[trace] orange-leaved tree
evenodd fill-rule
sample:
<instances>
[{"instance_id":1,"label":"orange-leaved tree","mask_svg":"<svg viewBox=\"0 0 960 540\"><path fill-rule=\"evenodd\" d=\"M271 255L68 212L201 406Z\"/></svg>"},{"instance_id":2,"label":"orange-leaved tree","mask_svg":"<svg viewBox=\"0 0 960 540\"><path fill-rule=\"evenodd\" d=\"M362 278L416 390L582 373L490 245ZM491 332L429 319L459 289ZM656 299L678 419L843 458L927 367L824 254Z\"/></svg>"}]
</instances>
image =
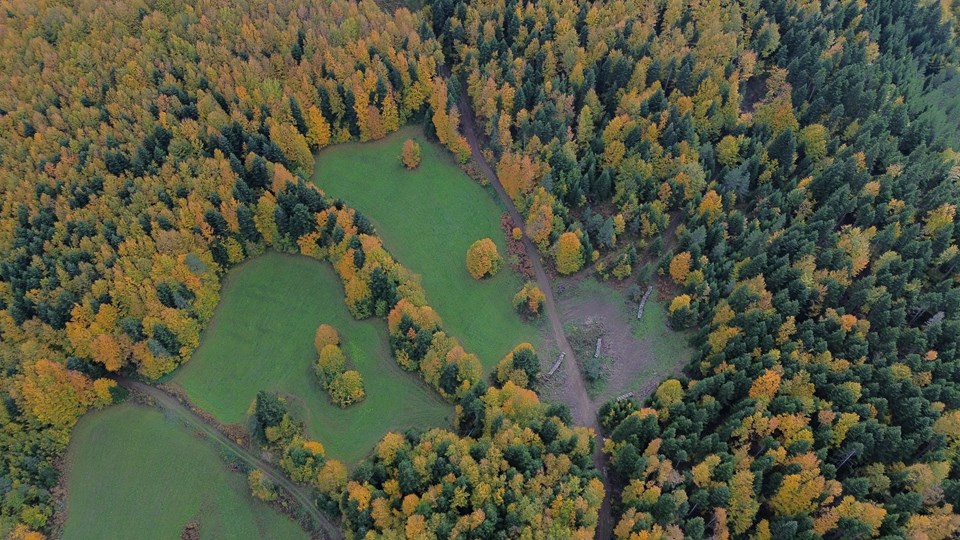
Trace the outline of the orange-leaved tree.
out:
<instances>
[{"instance_id":1,"label":"orange-leaved tree","mask_svg":"<svg viewBox=\"0 0 960 540\"><path fill-rule=\"evenodd\" d=\"M421 161L421 149L418 143L411 139L407 139L403 145L401 159L404 165L408 169L414 169L418 167Z\"/></svg>"},{"instance_id":2,"label":"orange-leaved tree","mask_svg":"<svg viewBox=\"0 0 960 540\"><path fill-rule=\"evenodd\" d=\"M336 346L340 344L340 338L336 329L328 324L322 324L316 329L315 340L315 346L318 354L320 354L324 347L328 345L334 345Z\"/></svg>"},{"instance_id":3,"label":"orange-leaved tree","mask_svg":"<svg viewBox=\"0 0 960 540\"><path fill-rule=\"evenodd\" d=\"M466 265L468 270L473 277L478 280L486 277L495 275L501 269L503 262L502 256L498 253L496 245L490 238L483 238L473 243L468 250L466 256Z\"/></svg>"}]
</instances>

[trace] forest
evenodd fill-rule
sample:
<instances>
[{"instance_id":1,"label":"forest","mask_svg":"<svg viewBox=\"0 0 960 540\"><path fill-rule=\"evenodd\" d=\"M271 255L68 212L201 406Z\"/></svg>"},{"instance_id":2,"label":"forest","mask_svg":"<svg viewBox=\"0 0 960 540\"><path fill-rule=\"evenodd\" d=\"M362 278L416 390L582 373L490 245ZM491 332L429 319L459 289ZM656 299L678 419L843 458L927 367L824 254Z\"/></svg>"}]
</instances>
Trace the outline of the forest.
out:
<instances>
[{"instance_id":1,"label":"forest","mask_svg":"<svg viewBox=\"0 0 960 540\"><path fill-rule=\"evenodd\" d=\"M956 45L959 2L755 0L577 0L433 0L422 7L341 0L139 0L9 1L0 15L0 444L0 537L33 540L64 535L67 447L80 417L129 399L128 381L160 382L190 361L215 313L227 271L270 250L312 257L334 269L349 315L384 325L394 362L454 409L451 425L387 433L359 464L347 466L309 436L284 395L262 391L250 407L250 437L289 481L310 491L313 505L352 538L951 538L960 535L960 164L960 55ZM469 171L486 160L522 220L505 239L480 238L454 262L484 281L523 265L496 246L530 241L555 284L586 272L621 286L654 284L674 330L689 332L695 353L645 394L607 402L593 414L599 434L564 402L547 402L542 383L553 358L524 342L499 359L469 351L448 327L419 276L398 261L369 217L311 182L320 149L352 141L371 144L413 123L430 142L410 142L392 158L404 170L421 168L421 145L440 144ZM355 407L369 396L336 327L319 327L311 375L334 404ZM550 319L552 295L529 276L509 307L531 318ZM283 489L256 468L246 477L253 496L274 506Z\"/></svg>"}]
</instances>

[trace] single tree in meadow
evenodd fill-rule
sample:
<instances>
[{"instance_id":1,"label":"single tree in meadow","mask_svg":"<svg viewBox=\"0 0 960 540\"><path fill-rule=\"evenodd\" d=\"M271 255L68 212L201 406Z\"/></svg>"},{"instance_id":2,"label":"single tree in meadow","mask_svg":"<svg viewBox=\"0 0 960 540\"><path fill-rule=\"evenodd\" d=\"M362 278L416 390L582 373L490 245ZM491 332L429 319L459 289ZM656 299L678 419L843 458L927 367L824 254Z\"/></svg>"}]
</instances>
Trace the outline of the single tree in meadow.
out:
<instances>
[{"instance_id":1,"label":"single tree in meadow","mask_svg":"<svg viewBox=\"0 0 960 540\"><path fill-rule=\"evenodd\" d=\"M421 149L418 143L411 139L407 139L404 143L401 158L404 165L407 169L414 169L418 167L421 161Z\"/></svg>"},{"instance_id":2,"label":"single tree in meadow","mask_svg":"<svg viewBox=\"0 0 960 540\"><path fill-rule=\"evenodd\" d=\"M490 238L484 238L473 243L468 250L466 257L466 266L471 275L476 279L482 279L486 277L495 275L501 269L503 262L502 256L498 253L496 245Z\"/></svg>"}]
</instances>

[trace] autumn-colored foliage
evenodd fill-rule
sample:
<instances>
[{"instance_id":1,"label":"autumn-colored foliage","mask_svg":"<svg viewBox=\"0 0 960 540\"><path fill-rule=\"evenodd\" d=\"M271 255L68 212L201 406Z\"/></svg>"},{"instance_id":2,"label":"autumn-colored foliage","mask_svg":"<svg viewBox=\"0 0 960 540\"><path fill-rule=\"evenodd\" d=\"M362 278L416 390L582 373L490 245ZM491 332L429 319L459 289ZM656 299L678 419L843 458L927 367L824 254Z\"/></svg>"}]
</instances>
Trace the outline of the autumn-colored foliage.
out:
<instances>
[{"instance_id":1,"label":"autumn-colored foliage","mask_svg":"<svg viewBox=\"0 0 960 540\"><path fill-rule=\"evenodd\" d=\"M490 277L498 273L503 264L503 258L498 252L496 244L489 238L484 238L474 242L469 248L466 255L466 265L469 272L475 279L482 279L486 277Z\"/></svg>"},{"instance_id":2,"label":"autumn-colored foliage","mask_svg":"<svg viewBox=\"0 0 960 540\"><path fill-rule=\"evenodd\" d=\"M575 272L580 269L583 265L584 260L583 247L579 239L575 233L571 232L566 232L561 234L554 248L554 257L557 271L561 274L570 274Z\"/></svg>"},{"instance_id":3,"label":"autumn-colored foliage","mask_svg":"<svg viewBox=\"0 0 960 540\"><path fill-rule=\"evenodd\" d=\"M349 531L365 530L374 536L415 538L428 536L442 523L450 524L443 536L455 537L485 530L494 531L512 528L520 537L569 538L591 538L598 519L598 509L605 492L599 479L582 477L578 471L592 468L590 434L583 428L571 428L538 400L535 393L507 382L502 389L477 387L461 401L456 420L458 434L437 428L413 437L392 433L385 436L372 457L372 465L385 473L349 482L339 507ZM518 501L520 508L507 512L493 512L499 497ZM544 436L530 429L531 422L543 426ZM433 509L428 518L418 510L425 506ZM417 463L435 463L423 468ZM549 442L565 441L562 446Z\"/></svg>"},{"instance_id":4,"label":"autumn-colored foliage","mask_svg":"<svg viewBox=\"0 0 960 540\"><path fill-rule=\"evenodd\" d=\"M540 372L540 361L533 346L528 343L522 343L501 359L496 368L496 381L502 385L509 381L521 387L531 387L536 380Z\"/></svg>"},{"instance_id":5,"label":"autumn-colored foliage","mask_svg":"<svg viewBox=\"0 0 960 540\"><path fill-rule=\"evenodd\" d=\"M273 501L277 499L277 494L275 488L270 480L266 478L263 472L259 469L253 469L248 476L248 484L254 497L267 502Z\"/></svg>"},{"instance_id":6,"label":"autumn-colored foliage","mask_svg":"<svg viewBox=\"0 0 960 540\"><path fill-rule=\"evenodd\" d=\"M516 310L522 314L531 317L539 316L542 312L544 303L546 298L535 282L530 282L526 282L513 298L513 303Z\"/></svg>"},{"instance_id":7,"label":"autumn-colored foliage","mask_svg":"<svg viewBox=\"0 0 960 540\"><path fill-rule=\"evenodd\" d=\"M690 272L691 266L691 256L689 252L681 252L674 256L671 260L669 267L670 277L678 284L684 284Z\"/></svg>"},{"instance_id":8,"label":"autumn-colored foliage","mask_svg":"<svg viewBox=\"0 0 960 540\"><path fill-rule=\"evenodd\" d=\"M418 143L411 139L408 139L403 143L401 159L404 165L408 169L414 169L419 166L421 159L421 149Z\"/></svg>"},{"instance_id":9,"label":"autumn-colored foliage","mask_svg":"<svg viewBox=\"0 0 960 540\"><path fill-rule=\"evenodd\" d=\"M314 343L318 354L321 354L323 349L328 345L332 345L336 346L340 344L340 338L339 334L335 328L327 324L322 324L318 326L315 335Z\"/></svg>"},{"instance_id":10,"label":"autumn-colored foliage","mask_svg":"<svg viewBox=\"0 0 960 540\"><path fill-rule=\"evenodd\" d=\"M365 395L362 378L359 372L352 370L338 373L329 384L328 389L332 401L343 408L364 399Z\"/></svg>"}]
</instances>

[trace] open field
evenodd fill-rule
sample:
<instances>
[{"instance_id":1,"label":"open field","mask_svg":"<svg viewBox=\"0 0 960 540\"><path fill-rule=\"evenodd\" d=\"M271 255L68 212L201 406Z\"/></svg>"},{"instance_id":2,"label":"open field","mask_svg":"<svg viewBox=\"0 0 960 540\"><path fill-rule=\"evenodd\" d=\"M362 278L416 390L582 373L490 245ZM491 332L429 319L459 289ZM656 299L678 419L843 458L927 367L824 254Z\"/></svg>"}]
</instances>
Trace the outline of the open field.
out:
<instances>
[{"instance_id":1,"label":"open field","mask_svg":"<svg viewBox=\"0 0 960 540\"><path fill-rule=\"evenodd\" d=\"M690 360L693 352L687 343L689 333L672 331L666 327L666 307L652 294L646 305L642 320L636 320L638 304L628 299L625 292L619 291L590 277L576 283L565 282L566 288L560 295L560 307L565 325L585 327L596 325L602 328L601 358L609 359L605 379L590 392L597 404L631 391L640 399L652 392L663 379L682 370ZM592 358L595 351L595 336L589 346L585 346L586 354L578 353L578 360L585 361Z\"/></svg>"},{"instance_id":2,"label":"open field","mask_svg":"<svg viewBox=\"0 0 960 540\"><path fill-rule=\"evenodd\" d=\"M196 520L202 538L307 538L307 534L293 521L250 495L245 475L229 470L213 445L193 434L175 419L166 417L157 410L126 402L83 417L74 431L69 452L67 515L63 538L68 539L93 539L112 538L163 539L178 538L189 521Z\"/></svg>"},{"instance_id":3,"label":"open field","mask_svg":"<svg viewBox=\"0 0 960 540\"><path fill-rule=\"evenodd\" d=\"M269 252L232 270L225 284L217 310L193 358L175 374L171 382L184 388L193 403L225 423L241 423L258 390L272 390L287 395L291 410L303 420L310 436L322 442L330 456L353 464L365 455L386 432L448 425L454 411L420 380L418 375L401 371L390 354L385 322L378 319L355 321L345 307L340 282L328 264L305 257ZM312 366L316 356L313 340L315 330L320 323L330 324L339 330L350 369L357 369L362 374L367 395L366 400L345 409L332 405L314 377Z\"/></svg>"},{"instance_id":4,"label":"open field","mask_svg":"<svg viewBox=\"0 0 960 540\"><path fill-rule=\"evenodd\" d=\"M375 225L387 248L400 263L421 275L428 301L442 317L447 331L461 340L467 350L477 354L488 370L518 343L526 341L538 346L538 332L534 325L526 324L512 309L512 297L523 283L508 270L508 263L496 277L479 282L470 276L465 267L465 253L474 241L484 237L493 239L502 255L506 253L504 238L499 226L501 209L489 193L460 170L446 150L427 142L419 128L407 127L378 142L345 144L326 149L318 154L315 181L327 193L343 199L366 215ZM402 145L408 137L417 140L422 147L422 163L414 171L405 170L399 159Z\"/></svg>"}]
</instances>

